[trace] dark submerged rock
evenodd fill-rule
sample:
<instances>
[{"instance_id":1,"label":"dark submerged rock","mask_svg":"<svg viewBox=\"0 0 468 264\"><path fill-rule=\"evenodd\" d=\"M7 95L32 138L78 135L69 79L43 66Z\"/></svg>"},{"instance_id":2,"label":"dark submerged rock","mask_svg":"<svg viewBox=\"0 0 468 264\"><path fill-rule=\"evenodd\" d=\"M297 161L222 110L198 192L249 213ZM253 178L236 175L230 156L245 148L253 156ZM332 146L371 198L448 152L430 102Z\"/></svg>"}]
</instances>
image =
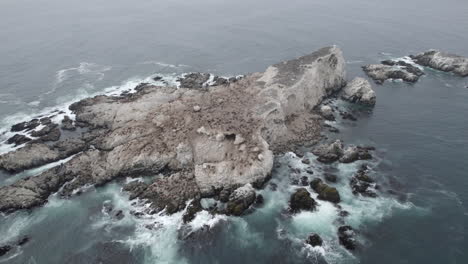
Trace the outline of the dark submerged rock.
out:
<instances>
[{"instance_id":1,"label":"dark submerged rock","mask_svg":"<svg viewBox=\"0 0 468 264\"><path fill-rule=\"evenodd\" d=\"M192 201L191 201L187 208L187 209L182 218L184 223L187 223L191 221L195 218L196 214L202 210L202 207L199 199L197 199Z\"/></svg>"},{"instance_id":2,"label":"dark submerged rock","mask_svg":"<svg viewBox=\"0 0 468 264\"><path fill-rule=\"evenodd\" d=\"M315 210L316 206L316 204L315 200L311 197L309 192L304 188L299 188L291 195L289 205L292 212L294 213L298 212L302 210L307 210L311 211Z\"/></svg>"},{"instance_id":3,"label":"dark submerged rock","mask_svg":"<svg viewBox=\"0 0 468 264\"><path fill-rule=\"evenodd\" d=\"M321 200L329 201L333 203L339 203L340 201L340 197L339 193L336 188L330 186L322 182L322 180L318 178L317 178L312 181L311 181L310 185L313 190L319 194L317 198Z\"/></svg>"}]
</instances>

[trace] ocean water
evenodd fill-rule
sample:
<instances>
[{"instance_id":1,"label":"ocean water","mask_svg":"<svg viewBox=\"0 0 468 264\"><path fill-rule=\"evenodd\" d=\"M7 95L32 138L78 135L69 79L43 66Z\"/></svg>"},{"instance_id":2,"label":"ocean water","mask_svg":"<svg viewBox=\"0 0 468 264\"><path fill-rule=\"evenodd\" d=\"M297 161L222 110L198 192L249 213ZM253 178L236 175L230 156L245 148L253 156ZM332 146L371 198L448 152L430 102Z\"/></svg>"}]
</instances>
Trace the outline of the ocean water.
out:
<instances>
[{"instance_id":1,"label":"ocean water","mask_svg":"<svg viewBox=\"0 0 468 264\"><path fill-rule=\"evenodd\" d=\"M378 199L356 198L350 193L347 182L360 163L334 167L340 179L336 186L343 198L342 205L351 215L344 220L339 217L336 208L322 201L316 212L298 214L292 217L284 213L288 198L294 187L290 183L291 171L287 168L304 166L293 152L278 157L272 180L278 187L276 191L267 188L261 191L265 198L265 205L243 218L212 216L201 212L189 226L182 226L180 214L133 217L129 211L142 209L130 203L117 182L67 200L52 197L47 205L32 211L0 216L0 244L28 234L32 241L0 259L0 263L351 263L468 263L468 79L425 68L426 75L415 84L392 82L374 86L378 102L373 110L355 109L359 121L338 123L341 133L329 136L341 138L347 143L373 145L378 149L371 164L375 178L386 188L395 190L402 195L381 194ZM433 48L468 56L468 2L464 0L429 1L418 0L374 1L370 0L246 1L182 0L116 1L5 0L0 2L0 136L12 123L22 121L38 113L63 107L74 100L96 94L128 89L156 74L171 80L183 73L197 71L229 76L264 70L268 65L309 53L323 46L335 44L341 47L347 61L348 78L365 76L360 67L365 64L402 56ZM358 239L364 247L351 254L336 243L336 230L343 221L359 230ZM14 175L0 174L0 186L10 184L20 178L37 174L45 167ZM117 221L101 210L108 200L125 213L124 219ZM302 243L310 232L320 233L325 246L312 248ZM323 165L312 163L317 172L324 170ZM195 237L183 237L190 231L199 231Z\"/></svg>"}]
</instances>

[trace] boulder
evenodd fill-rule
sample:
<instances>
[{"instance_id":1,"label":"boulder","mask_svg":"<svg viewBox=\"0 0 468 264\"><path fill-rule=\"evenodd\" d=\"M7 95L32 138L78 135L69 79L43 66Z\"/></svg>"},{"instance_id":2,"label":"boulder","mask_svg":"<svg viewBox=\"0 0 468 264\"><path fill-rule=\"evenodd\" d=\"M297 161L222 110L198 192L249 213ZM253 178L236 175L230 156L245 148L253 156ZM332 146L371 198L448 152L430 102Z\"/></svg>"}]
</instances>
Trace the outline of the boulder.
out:
<instances>
[{"instance_id":1,"label":"boulder","mask_svg":"<svg viewBox=\"0 0 468 264\"><path fill-rule=\"evenodd\" d=\"M304 188L299 188L291 195L289 203L290 208L293 213L296 213L302 210L306 210L311 211L315 210L316 206L317 205L315 200L311 197L309 192Z\"/></svg>"},{"instance_id":2,"label":"boulder","mask_svg":"<svg viewBox=\"0 0 468 264\"><path fill-rule=\"evenodd\" d=\"M62 120L61 123L62 123L61 128L61 129L66 130L72 131L76 130L76 128L73 124L73 120L67 115L65 115Z\"/></svg>"},{"instance_id":3,"label":"boulder","mask_svg":"<svg viewBox=\"0 0 468 264\"><path fill-rule=\"evenodd\" d=\"M354 229L350 226L340 226L338 229L338 236L340 244L349 250L355 250L357 246L357 244L355 238L356 233L355 233Z\"/></svg>"},{"instance_id":4,"label":"boulder","mask_svg":"<svg viewBox=\"0 0 468 264\"><path fill-rule=\"evenodd\" d=\"M12 132L17 132L25 130L28 131L34 129L40 125L40 123L39 119L32 119L31 121L27 121L18 123L12 126L10 130Z\"/></svg>"},{"instance_id":5,"label":"boulder","mask_svg":"<svg viewBox=\"0 0 468 264\"><path fill-rule=\"evenodd\" d=\"M335 121L335 118L333 114L333 108L328 105L322 105L320 108L320 113L324 119L331 121Z\"/></svg>"},{"instance_id":6,"label":"boulder","mask_svg":"<svg viewBox=\"0 0 468 264\"><path fill-rule=\"evenodd\" d=\"M305 242L313 247L320 246L322 246L323 242L322 238L317 234L314 233L314 234L309 235L309 236Z\"/></svg>"},{"instance_id":7,"label":"boulder","mask_svg":"<svg viewBox=\"0 0 468 264\"><path fill-rule=\"evenodd\" d=\"M342 157L343 153L343 144L341 140L337 140L329 144L322 144L317 147L311 152L317 156L318 156L317 160L323 163L332 163L338 160Z\"/></svg>"},{"instance_id":8,"label":"boulder","mask_svg":"<svg viewBox=\"0 0 468 264\"><path fill-rule=\"evenodd\" d=\"M195 218L196 214L202 210L202 207L200 203L200 199L195 199L194 201L193 199L187 207L185 213L184 213L182 218L184 223L187 223L191 221Z\"/></svg>"},{"instance_id":9,"label":"boulder","mask_svg":"<svg viewBox=\"0 0 468 264\"><path fill-rule=\"evenodd\" d=\"M342 91L341 98L350 102L373 106L376 102L376 95L371 85L367 80L363 78L357 77L345 86Z\"/></svg>"},{"instance_id":10,"label":"boulder","mask_svg":"<svg viewBox=\"0 0 468 264\"><path fill-rule=\"evenodd\" d=\"M318 178L317 178L310 182L311 189L312 188L317 194L318 192L318 199L328 201L334 203L339 203L340 201L340 197L339 193L336 188L330 186L322 182L322 180Z\"/></svg>"},{"instance_id":11,"label":"boulder","mask_svg":"<svg viewBox=\"0 0 468 264\"><path fill-rule=\"evenodd\" d=\"M10 245L3 245L5 246L0 246L0 256L2 256L8 253L12 248Z\"/></svg>"},{"instance_id":12,"label":"boulder","mask_svg":"<svg viewBox=\"0 0 468 264\"><path fill-rule=\"evenodd\" d=\"M363 196L375 198L373 197L377 197L377 195L373 189L375 189L376 185L374 181L368 174L368 170L366 165L363 165L358 171L352 178L350 181L350 185L352 190L355 195L361 194Z\"/></svg>"},{"instance_id":13,"label":"boulder","mask_svg":"<svg viewBox=\"0 0 468 264\"><path fill-rule=\"evenodd\" d=\"M250 183L236 189L230 196L226 206L226 214L231 215L239 216L243 214L245 210L249 208L254 202L256 198L255 190Z\"/></svg>"},{"instance_id":14,"label":"boulder","mask_svg":"<svg viewBox=\"0 0 468 264\"><path fill-rule=\"evenodd\" d=\"M430 50L425 52L415 55L410 56L415 62L423 66L430 67L434 69L439 70L446 72L451 72L458 75L464 77L468 76L468 58L435 50Z\"/></svg>"}]
</instances>

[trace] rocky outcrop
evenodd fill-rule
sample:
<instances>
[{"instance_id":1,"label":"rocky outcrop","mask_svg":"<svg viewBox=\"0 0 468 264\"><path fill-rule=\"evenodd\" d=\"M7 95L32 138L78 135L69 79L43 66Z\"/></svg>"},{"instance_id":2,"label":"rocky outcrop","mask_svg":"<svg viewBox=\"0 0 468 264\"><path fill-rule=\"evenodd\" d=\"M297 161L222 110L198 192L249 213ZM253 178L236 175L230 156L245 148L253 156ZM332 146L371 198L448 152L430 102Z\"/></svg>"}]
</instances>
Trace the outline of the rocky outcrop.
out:
<instances>
[{"instance_id":1,"label":"rocky outcrop","mask_svg":"<svg viewBox=\"0 0 468 264\"><path fill-rule=\"evenodd\" d=\"M367 80L363 78L358 77L354 79L344 87L341 96L343 99L351 102L360 104L373 106L376 102L376 96L374 91L371 85Z\"/></svg>"},{"instance_id":2,"label":"rocky outcrop","mask_svg":"<svg viewBox=\"0 0 468 264\"><path fill-rule=\"evenodd\" d=\"M79 138L86 144L81 152L60 167L49 170L35 177L23 179L11 185L0 188L0 211L30 208L44 203L49 195L59 189L61 195L67 196L77 192L86 186L104 184L119 177L131 175L155 175L163 170L169 172L169 176L159 178L141 193L135 196L150 201L157 211L165 208L168 213L184 209L189 201L202 197L213 197L221 190L251 184L255 187L260 187L269 179L273 164L273 151L286 151L296 144L316 141L320 135L320 118L311 112L324 98L339 91L345 84L345 64L341 51L335 47L328 47L303 57L271 66L263 73L253 73L227 85L209 86L199 89L200 84L207 83L206 75L190 75L186 81L181 80L181 87L163 87L144 84L137 86L136 92L117 96L100 96L84 99L69 106L75 115L75 125L87 129ZM55 145L31 145L31 151L22 149L0 156L0 167L13 171L42 165L64 157ZM34 125L24 124L19 127L29 127Z\"/></svg>"},{"instance_id":3,"label":"rocky outcrop","mask_svg":"<svg viewBox=\"0 0 468 264\"><path fill-rule=\"evenodd\" d=\"M309 192L304 188L299 188L292 194L290 198L289 205L291 212L295 213L299 212L303 210L311 211L315 210L316 206L317 205L315 200L311 197Z\"/></svg>"},{"instance_id":4,"label":"rocky outcrop","mask_svg":"<svg viewBox=\"0 0 468 264\"><path fill-rule=\"evenodd\" d=\"M229 215L233 215L238 216L242 215L244 211L250 207L254 202L256 198L256 194L254 189L251 184L247 184L235 190L230 196L226 206L226 213Z\"/></svg>"},{"instance_id":5,"label":"rocky outcrop","mask_svg":"<svg viewBox=\"0 0 468 264\"><path fill-rule=\"evenodd\" d=\"M385 64L373 64L367 65L362 67L365 73L371 78L378 84L383 84L385 80L394 79L400 79L407 82L413 83L417 81L421 77L404 67L384 65Z\"/></svg>"},{"instance_id":6,"label":"rocky outcrop","mask_svg":"<svg viewBox=\"0 0 468 264\"><path fill-rule=\"evenodd\" d=\"M375 191L374 191L376 186L375 181L368 175L369 171L367 166L365 165L364 164L352 178L350 182L350 185L353 192L353 194L357 195L359 194L363 196L370 197L377 197L377 195Z\"/></svg>"},{"instance_id":7,"label":"rocky outcrop","mask_svg":"<svg viewBox=\"0 0 468 264\"><path fill-rule=\"evenodd\" d=\"M32 139L24 135L20 134L16 134L8 139L7 140L7 144L15 144L13 145L18 146L31 141Z\"/></svg>"},{"instance_id":8,"label":"rocky outcrop","mask_svg":"<svg viewBox=\"0 0 468 264\"><path fill-rule=\"evenodd\" d=\"M415 62L423 66L430 67L434 69L439 70L446 72L452 72L463 77L468 76L468 58L435 50L431 50L415 55L410 56Z\"/></svg>"},{"instance_id":9,"label":"rocky outcrop","mask_svg":"<svg viewBox=\"0 0 468 264\"><path fill-rule=\"evenodd\" d=\"M320 108L320 113L324 119L331 121L335 121L335 118L333 114L333 108L328 105L322 105Z\"/></svg>"},{"instance_id":10,"label":"rocky outcrop","mask_svg":"<svg viewBox=\"0 0 468 264\"><path fill-rule=\"evenodd\" d=\"M31 168L40 166L66 158L87 148L87 143L79 139L68 139L52 145L47 145L43 143L39 143L29 144L17 150L0 156L0 169L3 169L9 172L19 172Z\"/></svg>"},{"instance_id":11,"label":"rocky outcrop","mask_svg":"<svg viewBox=\"0 0 468 264\"><path fill-rule=\"evenodd\" d=\"M338 229L338 236L340 244L349 250L355 250L357 246L355 235L356 235L354 229L350 226L340 226Z\"/></svg>"},{"instance_id":12,"label":"rocky outcrop","mask_svg":"<svg viewBox=\"0 0 468 264\"><path fill-rule=\"evenodd\" d=\"M67 115L65 115L61 122L62 123L61 128L61 129L66 130L72 131L76 130L76 128L73 124L73 120Z\"/></svg>"},{"instance_id":13,"label":"rocky outcrop","mask_svg":"<svg viewBox=\"0 0 468 264\"><path fill-rule=\"evenodd\" d=\"M328 201L334 203L339 203L341 199L339 193L336 188L330 186L324 183L321 179L317 178L310 182L310 184L311 188L318 194L317 199Z\"/></svg>"}]
</instances>

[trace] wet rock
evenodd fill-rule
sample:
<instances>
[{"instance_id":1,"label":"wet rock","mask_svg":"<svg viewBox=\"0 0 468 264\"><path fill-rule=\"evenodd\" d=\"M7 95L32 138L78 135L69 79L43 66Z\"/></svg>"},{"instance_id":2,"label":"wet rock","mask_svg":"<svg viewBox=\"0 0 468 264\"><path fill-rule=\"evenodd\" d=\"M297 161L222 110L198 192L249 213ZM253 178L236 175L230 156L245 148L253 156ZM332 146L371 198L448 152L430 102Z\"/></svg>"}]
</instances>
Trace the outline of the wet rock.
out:
<instances>
[{"instance_id":1,"label":"wet rock","mask_svg":"<svg viewBox=\"0 0 468 264\"><path fill-rule=\"evenodd\" d=\"M23 237L17 241L17 245L19 246L23 246L24 245L30 241L30 238L27 236L25 236Z\"/></svg>"},{"instance_id":2,"label":"wet rock","mask_svg":"<svg viewBox=\"0 0 468 264\"><path fill-rule=\"evenodd\" d=\"M308 186L309 184L308 177L304 176L302 178L301 176L300 182L302 186Z\"/></svg>"},{"instance_id":3,"label":"wet rock","mask_svg":"<svg viewBox=\"0 0 468 264\"><path fill-rule=\"evenodd\" d=\"M151 203L151 207L159 211L165 209L168 214L174 213L184 209L188 200L196 200L200 199L200 191L195 181L193 173L188 171L181 171L165 177L158 178L142 193L138 197L141 199L146 199Z\"/></svg>"},{"instance_id":4,"label":"wet rock","mask_svg":"<svg viewBox=\"0 0 468 264\"><path fill-rule=\"evenodd\" d=\"M336 183L337 181L337 176L334 174L329 173L325 173L324 176L325 180L329 182Z\"/></svg>"},{"instance_id":5,"label":"wet rock","mask_svg":"<svg viewBox=\"0 0 468 264\"><path fill-rule=\"evenodd\" d=\"M164 78L161 76L156 76L152 78L154 79L152 80L156 81L160 81Z\"/></svg>"},{"instance_id":6,"label":"wet rock","mask_svg":"<svg viewBox=\"0 0 468 264\"><path fill-rule=\"evenodd\" d=\"M341 97L345 100L355 103L359 103L360 104L373 106L376 102L376 95L372 88L371 84L367 80L363 78L358 77L354 79L343 88Z\"/></svg>"},{"instance_id":7,"label":"wet rock","mask_svg":"<svg viewBox=\"0 0 468 264\"><path fill-rule=\"evenodd\" d=\"M58 141L61 135L61 132L57 125L52 123L49 123L48 125L41 129L37 131L33 131L31 132L31 136L40 138L35 140L37 142L57 141Z\"/></svg>"},{"instance_id":8,"label":"wet rock","mask_svg":"<svg viewBox=\"0 0 468 264\"><path fill-rule=\"evenodd\" d=\"M231 194L228 202L226 206L226 214L231 215L239 216L243 214L245 210L249 208L254 202L256 197L255 190L249 183L237 189Z\"/></svg>"},{"instance_id":9,"label":"wet rock","mask_svg":"<svg viewBox=\"0 0 468 264\"><path fill-rule=\"evenodd\" d=\"M231 194L234 190L234 188L224 188L220 191L219 195L219 199L220 201L225 203L229 201L229 198Z\"/></svg>"},{"instance_id":10,"label":"wet rock","mask_svg":"<svg viewBox=\"0 0 468 264\"><path fill-rule=\"evenodd\" d=\"M108 214L112 212L114 208L112 203L109 199L107 202L106 200L103 204L103 209L102 209L104 213Z\"/></svg>"},{"instance_id":11,"label":"wet rock","mask_svg":"<svg viewBox=\"0 0 468 264\"><path fill-rule=\"evenodd\" d=\"M344 150L343 155L340 159L340 162L345 163L350 163L359 160L367 160L372 159L372 156L367 148L360 147L358 146L350 145Z\"/></svg>"},{"instance_id":12,"label":"wet rock","mask_svg":"<svg viewBox=\"0 0 468 264\"><path fill-rule=\"evenodd\" d=\"M299 188L291 195L289 203L290 208L293 213L296 213L302 210L306 210L311 211L315 210L316 206L316 201L311 197L309 192L304 188Z\"/></svg>"},{"instance_id":13,"label":"wet rock","mask_svg":"<svg viewBox=\"0 0 468 264\"><path fill-rule=\"evenodd\" d=\"M256 206L259 206L264 204L264 199L263 195L260 194L256 196L255 203Z\"/></svg>"},{"instance_id":14,"label":"wet rock","mask_svg":"<svg viewBox=\"0 0 468 264\"><path fill-rule=\"evenodd\" d=\"M313 190L319 194L317 198L321 200L329 201L330 202L335 203L339 203L340 201L340 197L339 193L336 188L330 186L322 182L322 180L318 178L317 178L312 181L311 181L310 185Z\"/></svg>"},{"instance_id":15,"label":"wet rock","mask_svg":"<svg viewBox=\"0 0 468 264\"><path fill-rule=\"evenodd\" d=\"M308 164L309 165L311 163L310 160L311 159L305 158L300 161L304 164Z\"/></svg>"},{"instance_id":16,"label":"wet rock","mask_svg":"<svg viewBox=\"0 0 468 264\"><path fill-rule=\"evenodd\" d=\"M320 145L313 150L312 153L318 156L317 160L323 163L332 163L340 159L340 158L343 154L343 144L340 140L336 140L336 141L330 144L324 144Z\"/></svg>"},{"instance_id":17,"label":"wet rock","mask_svg":"<svg viewBox=\"0 0 468 264\"><path fill-rule=\"evenodd\" d=\"M228 84L229 82L229 80L225 78L217 76L215 76L213 80L213 86L224 85Z\"/></svg>"},{"instance_id":18,"label":"wet rock","mask_svg":"<svg viewBox=\"0 0 468 264\"><path fill-rule=\"evenodd\" d=\"M355 116L348 112L340 112L341 117L345 120L357 121L357 118Z\"/></svg>"},{"instance_id":19,"label":"wet rock","mask_svg":"<svg viewBox=\"0 0 468 264\"><path fill-rule=\"evenodd\" d=\"M271 191L277 191L277 190L278 187L276 183L270 183L269 186Z\"/></svg>"},{"instance_id":20,"label":"wet rock","mask_svg":"<svg viewBox=\"0 0 468 264\"><path fill-rule=\"evenodd\" d=\"M356 236L354 229L350 226L340 226L338 229L338 236L340 244L349 250L354 250L356 249L356 245L355 234Z\"/></svg>"},{"instance_id":21,"label":"wet rock","mask_svg":"<svg viewBox=\"0 0 468 264\"><path fill-rule=\"evenodd\" d=\"M338 133L341 131L339 129L334 127L330 127L329 130L329 132L334 133Z\"/></svg>"},{"instance_id":22,"label":"wet rock","mask_svg":"<svg viewBox=\"0 0 468 264\"><path fill-rule=\"evenodd\" d=\"M139 181L133 181L131 182L126 184L123 188L123 190L129 193L129 199L132 200L138 197L147 189L149 185L146 183Z\"/></svg>"},{"instance_id":23,"label":"wet rock","mask_svg":"<svg viewBox=\"0 0 468 264\"><path fill-rule=\"evenodd\" d=\"M67 115L65 115L61 122L62 123L61 127L63 130L67 130L72 131L76 130L76 128L73 124L73 120Z\"/></svg>"},{"instance_id":24,"label":"wet rock","mask_svg":"<svg viewBox=\"0 0 468 264\"><path fill-rule=\"evenodd\" d=\"M0 246L0 256L2 256L8 253L12 248L10 245L3 245L5 246Z\"/></svg>"},{"instance_id":25,"label":"wet rock","mask_svg":"<svg viewBox=\"0 0 468 264\"><path fill-rule=\"evenodd\" d=\"M24 135L19 134L15 134L15 135L11 137L7 140L7 144L14 144L16 146L26 143L31 141L32 139Z\"/></svg>"},{"instance_id":26,"label":"wet rock","mask_svg":"<svg viewBox=\"0 0 468 264\"><path fill-rule=\"evenodd\" d=\"M335 118L333 114L333 109L328 105L322 105L320 108L320 113L324 119L331 121L335 121Z\"/></svg>"},{"instance_id":27,"label":"wet rock","mask_svg":"<svg viewBox=\"0 0 468 264\"><path fill-rule=\"evenodd\" d=\"M382 84L385 81L389 79L400 79L407 82L413 83L419 80L419 76L409 71L405 68L398 67L381 64L373 64L362 67L365 73L371 78L378 84Z\"/></svg>"},{"instance_id":28,"label":"wet rock","mask_svg":"<svg viewBox=\"0 0 468 264\"><path fill-rule=\"evenodd\" d=\"M39 119L32 119L31 121L27 121L19 123L16 124L12 126L10 131L13 132L17 132L25 130L28 131L34 129L38 126L40 125L40 123Z\"/></svg>"},{"instance_id":29,"label":"wet rock","mask_svg":"<svg viewBox=\"0 0 468 264\"><path fill-rule=\"evenodd\" d=\"M192 201L191 201L187 208L187 209L182 218L184 223L187 223L191 221L195 218L196 214L202 210L202 207L199 199L197 199Z\"/></svg>"},{"instance_id":30,"label":"wet rock","mask_svg":"<svg viewBox=\"0 0 468 264\"><path fill-rule=\"evenodd\" d=\"M178 80L180 83L180 87L183 88L195 89L202 88L207 81L209 80L210 76L210 74L204 73L190 73L179 79Z\"/></svg>"},{"instance_id":31,"label":"wet rock","mask_svg":"<svg viewBox=\"0 0 468 264\"><path fill-rule=\"evenodd\" d=\"M348 211L344 210L340 210L339 212L339 216L342 217L346 217L350 215L350 213Z\"/></svg>"},{"instance_id":32,"label":"wet rock","mask_svg":"<svg viewBox=\"0 0 468 264\"><path fill-rule=\"evenodd\" d=\"M367 197L377 197L377 195L372 189L376 187L374 180L368 175L368 171L367 166L364 165L363 167L359 169L357 173L354 175L350 181L350 185L354 195L360 194Z\"/></svg>"},{"instance_id":33,"label":"wet rock","mask_svg":"<svg viewBox=\"0 0 468 264\"><path fill-rule=\"evenodd\" d=\"M463 77L468 76L468 58L435 50L431 50L415 55L410 56L415 62L423 66L429 67L446 72L452 72Z\"/></svg>"},{"instance_id":34,"label":"wet rock","mask_svg":"<svg viewBox=\"0 0 468 264\"><path fill-rule=\"evenodd\" d=\"M307 238L306 243L314 247L318 246L322 246L323 242L322 238L317 234L312 234Z\"/></svg>"}]
</instances>

